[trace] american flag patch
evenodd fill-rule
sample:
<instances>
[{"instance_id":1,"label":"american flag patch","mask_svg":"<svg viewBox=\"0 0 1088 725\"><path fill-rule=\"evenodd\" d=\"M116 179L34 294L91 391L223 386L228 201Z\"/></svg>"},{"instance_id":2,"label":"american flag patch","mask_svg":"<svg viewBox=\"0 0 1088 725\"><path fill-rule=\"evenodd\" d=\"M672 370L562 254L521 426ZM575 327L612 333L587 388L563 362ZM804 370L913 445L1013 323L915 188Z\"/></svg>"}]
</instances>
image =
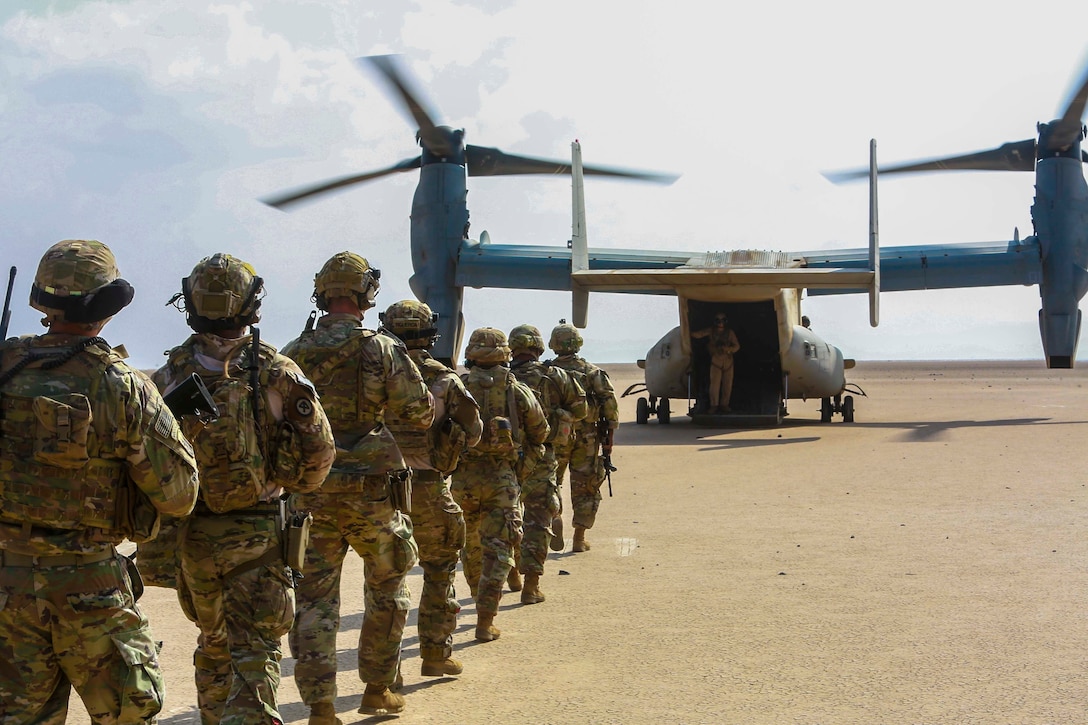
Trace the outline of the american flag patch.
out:
<instances>
[{"instance_id":1,"label":"american flag patch","mask_svg":"<svg viewBox=\"0 0 1088 725\"><path fill-rule=\"evenodd\" d=\"M172 437L173 429L171 422L164 413L162 409L157 414L154 424L154 430L161 439L168 440Z\"/></svg>"}]
</instances>

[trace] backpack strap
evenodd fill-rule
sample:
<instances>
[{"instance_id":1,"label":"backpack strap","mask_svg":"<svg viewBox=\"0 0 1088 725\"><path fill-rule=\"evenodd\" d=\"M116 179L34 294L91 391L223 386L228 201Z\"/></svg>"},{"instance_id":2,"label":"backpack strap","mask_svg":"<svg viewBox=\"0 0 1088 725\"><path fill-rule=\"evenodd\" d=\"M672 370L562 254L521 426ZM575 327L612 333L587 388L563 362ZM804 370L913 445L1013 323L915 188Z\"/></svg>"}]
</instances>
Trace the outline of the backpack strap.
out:
<instances>
[{"instance_id":1,"label":"backpack strap","mask_svg":"<svg viewBox=\"0 0 1088 725\"><path fill-rule=\"evenodd\" d=\"M514 384L517 378L508 370L506 376L506 389L507 404L512 430L512 435L514 442L520 445L521 442L519 414L514 391Z\"/></svg>"}]
</instances>

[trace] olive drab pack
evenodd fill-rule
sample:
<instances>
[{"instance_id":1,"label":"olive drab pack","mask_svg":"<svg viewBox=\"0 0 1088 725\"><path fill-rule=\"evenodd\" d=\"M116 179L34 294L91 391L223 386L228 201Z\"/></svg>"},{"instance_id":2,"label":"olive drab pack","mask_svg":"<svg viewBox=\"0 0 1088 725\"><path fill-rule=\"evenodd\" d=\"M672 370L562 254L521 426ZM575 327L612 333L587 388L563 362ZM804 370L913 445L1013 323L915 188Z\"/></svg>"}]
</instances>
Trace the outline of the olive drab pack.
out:
<instances>
[{"instance_id":1,"label":"olive drab pack","mask_svg":"<svg viewBox=\"0 0 1088 725\"><path fill-rule=\"evenodd\" d=\"M156 515L146 531L123 530L131 520L131 512L119 510L134 505L131 497L121 495L125 484L124 457L128 444L112 439L113 425L95 419L92 410L107 369L123 359L100 338L88 338L85 344L69 348L32 348L33 338L27 337L0 345L0 470L0 522L24 527L39 526L67 530L101 529L103 540L155 536L158 524Z\"/></svg>"},{"instance_id":2,"label":"olive drab pack","mask_svg":"<svg viewBox=\"0 0 1088 725\"><path fill-rule=\"evenodd\" d=\"M262 391L255 396L248 368L252 363L252 337L239 338L238 347L246 347L244 367L231 370L229 361L236 356L230 353L222 371L209 372L195 362L190 345L181 345L170 352L168 362L174 380L186 379L193 371L200 375L219 411L219 417L206 423L193 416L186 415L181 418L182 429L193 446L200 474L200 497L212 512L223 513L252 506L257 503L268 482L268 469L274 453L267 426L258 423L270 418L264 390L268 384L268 371L276 353L275 347L260 343L258 384Z\"/></svg>"},{"instance_id":3,"label":"olive drab pack","mask_svg":"<svg viewBox=\"0 0 1088 725\"><path fill-rule=\"evenodd\" d=\"M518 410L514 392L515 376L503 366L497 366L487 371L480 370L462 375L462 382L479 403L483 429L481 440L469 451L506 459L514 463L519 459L521 451L520 430L521 426L518 419Z\"/></svg>"},{"instance_id":4,"label":"olive drab pack","mask_svg":"<svg viewBox=\"0 0 1088 725\"><path fill-rule=\"evenodd\" d=\"M552 377L553 373L550 364L536 361L516 366L515 374L518 380L531 389L546 414L550 429L548 443L557 446L567 446L573 437L575 428L575 418L572 412L562 407L563 393L558 382Z\"/></svg>"}]
</instances>

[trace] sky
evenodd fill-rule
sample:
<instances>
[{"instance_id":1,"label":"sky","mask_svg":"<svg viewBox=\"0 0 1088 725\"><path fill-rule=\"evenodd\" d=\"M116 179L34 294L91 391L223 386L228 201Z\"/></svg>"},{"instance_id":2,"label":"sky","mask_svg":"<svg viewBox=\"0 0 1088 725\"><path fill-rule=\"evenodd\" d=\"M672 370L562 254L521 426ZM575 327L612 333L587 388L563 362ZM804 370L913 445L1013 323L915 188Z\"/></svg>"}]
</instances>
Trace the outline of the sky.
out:
<instances>
[{"instance_id":1,"label":"sky","mask_svg":"<svg viewBox=\"0 0 1088 725\"><path fill-rule=\"evenodd\" d=\"M382 271L378 310L410 296L409 215L416 174L387 177L282 213L258 202L261 197L328 178L382 168L418 153L413 126L375 75L355 62L362 55L399 53L442 123L465 129L467 142L525 155L568 160L571 140L580 139L585 162L681 174L672 186L587 178L587 226L590 246L701 251L740 249L795 251L867 246L867 185L833 186L820 172L867 165L871 137L883 163L979 151L1035 136L1035 124L1058 115L1085 63L1084 8L1072 2L1041 2L1014 13L983 2L888 4L852 1L753 3L708 12L704 2L456 0L292 0L227 4L205 0L7 1L0 6L0 268L18 267L9 335L40 333L40 314L25 305L36 266L47 246L66 238L96 238L111 246L137 297L104 330L109 342L126 346L135 365L153 369L189 332L182 314L164 305L200 258L223 251L250 262L266 282L261 338L281 347L299 333L309 313L313 276L327 258L344 249L360 253ZM1036 286L884 294L879 328L870 328L865 295L812 298L802 302L816 332L855 359L1042 359ZM1032 174L1003 172L923 175L881 181L879 238L883 246L1008 240L1031 233ZM558 177L469 178L470 237L486 230L494 243L565 245L571 232L569 178ZM634 362L677 322L677 298L593 294L583 355L599 362ZM546 332L571 311L568 293L468 289L464 309L468 329L534 324Z\"/></svg>"}]
</instances>

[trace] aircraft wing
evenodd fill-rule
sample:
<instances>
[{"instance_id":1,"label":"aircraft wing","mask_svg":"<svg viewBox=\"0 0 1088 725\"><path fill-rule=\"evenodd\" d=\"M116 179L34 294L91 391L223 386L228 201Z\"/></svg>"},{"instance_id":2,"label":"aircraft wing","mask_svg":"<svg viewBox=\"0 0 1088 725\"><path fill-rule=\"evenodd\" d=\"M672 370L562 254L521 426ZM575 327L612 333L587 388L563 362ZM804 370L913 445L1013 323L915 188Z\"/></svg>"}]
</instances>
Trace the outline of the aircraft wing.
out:
<instances>
[{"instance_id":1,"label":"aircraft wing","mask_svg":"<svg viewBox=\"0 0 1088 725\"><path fill-rule=\"evenodd\" d=\"M676 288L709 285L771 286L808 289L810 294L864 293L871 276L868 248L779 253L746 251L690 253L672 251L598 248L589 250L589 267L572 275L580 287L593 291L646 294L675 294ZM887 247L880 248L881 292L948 288L1038 284L1041 278L1040 245L1035 236L1020 240L942 245ZM458 286L571 291L571 249L530 245L505 245L467 241L461 247L457 271Z\"/></svg>"}]
</instances>

